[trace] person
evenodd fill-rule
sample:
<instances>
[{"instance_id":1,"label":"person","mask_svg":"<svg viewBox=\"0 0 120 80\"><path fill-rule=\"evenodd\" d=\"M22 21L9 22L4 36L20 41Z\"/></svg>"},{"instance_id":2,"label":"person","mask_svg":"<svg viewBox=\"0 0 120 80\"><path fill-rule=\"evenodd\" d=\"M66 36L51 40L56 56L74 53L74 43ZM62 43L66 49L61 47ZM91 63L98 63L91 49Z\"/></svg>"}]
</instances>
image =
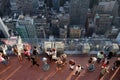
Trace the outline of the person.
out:
<instances>
[{"instance_id":1,"label":"person","mask_svg":"<svg viewBox=\"0 0 120 80\"><path fill-rule=\"evenodd\" d=\"M32 64L31 67L35 65L39 67L39 65L36 60L34 55L33 57L32 55L31 60Z\"/></svg>"},{"instance_id":2,"label":"person","mask_svg":"<svg viewBox=\"0 0 120 80\"><path fill-rule=\"evenodd\" d=\"M17 54L18 56L18 51L17 46L18 45L13 46L12 50L16 56Z\"/></svg>"},{"instance_id":3,"label":"person","mask_svg":"<svg viewBox=\"0 0 120 80\"><path fill-rule=\"evenodd\" d=\"M101 68L100 75L99 74L99 79L97 80L100 80L105 74L109 72L109 70L108 72L109 66Z\"/></svg>"},{"instance_id":4,"label":"person","mask_svg":"<svg viewBox=\"0 0 120 80\"><path fill-rule=\"evenodd\" d=\"M6 60L2 57L2 53L0 51L0 62L4 64L4 65L8 64L7 60Z\"/></svg>"},{"instance_id":5,"label":"person","mask_svg":"<svg viewBox=\"0 0 120 80\"><path fill-rule=\"evenodd\" d=\"M21 63L22 60L22 55L21 50L18 46L18 58Z\"/></svg>"},{"instance_id":6,"label":"person","mask_svg":"<svg viewBox=\"0 0 120 80\"><path fill-rule=\"evenodd\" d=\"M98 60L97 59L96 57L90 57L90 60L89 58L88 63L89 63L96 64L94 63Z\"/></svg>"},{"instance_id":7,"label":"person","mask_svg":"<svg viewBox=\"0 0 120 80\"><path fill-rule=\"evenodd\" d=\"M112 71L119 67L120 67L120 56L114 63L113 68L112 66Z\"/></svg>"},{"instance_id":8,"label":"person","mask_svg":"<svg viewBox=\"0 0 120 80\"><path fill-rule=\"evenodd\" d=\"M97 58L95 57L90 57L90 59L88 61L89 65L88 66L88 71L94 71L95 70L95 66L94 65L97 60Z\"/></svg>"},{"instance_id":9,"label":"person","mask_svg":"<svg viewBox=\"0 0 120 80\"><path fill-rule=\"evenodd\" d=\"M109 59L111 59L113 56L113 52L110 51L107 57Z\"/></svg>"},{"instance_id":10,"label":"person","mask_svg":"<svg viewBox=\"0 0 120 80\"><path fill-rule=\"evenodd\" d=\"M29 62L30 60L30 52L26 49L24 49L24 55L28 60Z\"/></svg>"},{"instance_id":11,"label":"person","mask_svg":"<svg viewBox=\"0 0 120 80\"><path fill-rule=\"evenodd\" d=\"M64 66L66 63L67 59L67 55L66 54L62 54L61 56L60 54L60 58L62 61Z\"/></svg>"},{"instance_id":12,"label":"person","mask_svg":"<svg viewBox=\"0 0 120 80\"><path fill-rule=\"evenodd\" d=\"M74 70L73 75L79 75L82 69L84 69L81 67L83 66L79 64L79 65L76 66Z\"/></svg>"},{"instance_id":13,"label":"person","mask_svg":"<svg viewBox=\"0 0 120 80\"><path fill-rule=\"evenodd\" d=\"M99 52L98 52L97 57L97 61L99 64L104 57L104 53L105 52L101 51Z\"/></svg>"},{"instance_id":14,"label":"person","mask_svg":"<svg viewBox=\"0 0 120 80\"><path fill-rule=\"evenodd\" d=\"M52 61L52 53L53 55L52 50L50 50L46 52L48 57L49 57L50 61Z\"/></svg>"},{"instance_id":15,"label":"person","mask_svg":"<svg viewBox=\"0 0 120 80\"><path fill-rule=\"evenodd\" d=\"M2 49L3 57L7 60L10 58L8 57L6 52L7 48L7 46L5 45L3 45L1 47Z\"/></svg>"},{"instance_id":16,"label":"person","mask_svg":"<svg viewBox=\"0 0 120 80\"><path fill-rule=\"evenodd\" d=\"M39 52L36 46L34 46L33 51L33 55L35 56L36 60L39 60L38 56Z\"/></svg>"},{"instance_id":17,"label":"person","mask_svg":"<svg viewBox=\"0 0 120 80\"><path fill-rule=\"evenodd\" d=\"M70 70L74 70L75 64L75 60L71 59L69 61Z\"/></svg>"},{"instance_id":18,"label":"person","mask_svg":"<svg viewBox=\"0 0 120 80\"><path fill-rule=\"evenodd\" d=\"M62 65L63 63L61 59L59 57L56 62L57 64L57 68L55 69L60 70L61 70Z\"/></svg>"},{"instance_id":19,"label":"person","mask_svg":"<svg viewBox=\"0 0 120 80\"><path fill-rule=\"evenodd\" d=\"M57 56L57 52L55 48L52 48L52 60L56 61L58 57Z\"/></svg>"},{"instance_id":20,"label":"person","mask_svg":"<svg viewBox=\"0 0 120 80\"><path fill-rule=\"evenodd\" d=\"M109 61L107 57L106 57L103 62L102 65L102 67L107 67L109 63Z\"/></svg>"},{"instance_id":21,"label":"person","mask_svg":"<svg viewBox=\"0 0 120 80\"><path fill-rule=\"evenodd\" d=\"M18 60L21 62L22 61L22 57L21 50L16 44L13 48L14 54L18 56Z\"/></svg>"}]
</instances>

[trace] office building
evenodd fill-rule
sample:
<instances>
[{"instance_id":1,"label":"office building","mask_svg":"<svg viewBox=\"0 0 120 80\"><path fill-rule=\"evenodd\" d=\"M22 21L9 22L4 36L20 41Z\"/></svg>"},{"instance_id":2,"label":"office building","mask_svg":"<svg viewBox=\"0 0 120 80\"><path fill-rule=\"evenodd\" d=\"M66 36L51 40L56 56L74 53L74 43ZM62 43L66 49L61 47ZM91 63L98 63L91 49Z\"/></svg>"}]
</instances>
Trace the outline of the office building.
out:
<instances>
[{"instance_id":1,"label":"office building","mask_svg":"<svg viewBox=\"0 0 120 80\"><path fill-rule=\"evenodd\" d=\"M37 36L37 38L46 38L46 37L47 33L46 35L47 28L49 31L48 23L47 25L47 20L44 15L40 15L35 18L34 19L34 23Z\"/></svg>"},{"instance_id":2,"label":"office building","mask_svg":"<svg viewBox=\"0 0 120 80\"><path fill-rule=\"evenodd\" d=\"M70 12L70 25L80 25L80 27L84 27L85 25L87 14L90 0L70 0L70 10L69 8Z\"/></svg>"},{"instance_id":3,"label":"office building","mask_svg":"<svg viewBox=\"0 0 120 80\"><path fill-rule=\"evenodd\" d=\"M3 22L1 18L0 19L0 38L9 38L10 36L8 32L9 30L5 24Z\"/></svg>"},{"instance_id":4,"label":"office building","mask_svg":"<svg viewBox=\"0 0 120 80\"><path fill-rule=\"evenodd\" d=\"M53 9L56 11L58 11L60 6L60 0L52 0Z\"/></svg>"},{"instance_id":5,"label":"office building","mask_svg":"<svg viewBox=\"0 0 120 80\"><path fill-rule=\"evenodd\" d=\"M72 38L80 38L81 36L81 28L79 26L75 25L74 25L70 27L69 33L69 37Z\"/></svg>"},{"instance_id":6,"label":"office building","mask_svg":"<svg viewBox=\"0 0 120 80\"><path fill-rule=\"evenodd\" d=\"M26 16L20 15L18 18L18 20L16 24L16 29L19 34L21 37L21 39L22 37L24 41L25 39L28 40L30 40L27 38L36 38L36 36L37 38L35 29L34 25L33 18L29 17L31 16Z\"/></svg>"},{"instance_id":7,"label":"office building","mask_svg":"<svg viewBox=\"0 0 120 80\"><path fill-rule=\"evenodd\" d=\"M10 4L12 13L19 13L23 12L23 13L28 14L37 13L35 12L39 11L39 5L40 7L39 0L10 0Z\"/></svg>"}]
</instances>

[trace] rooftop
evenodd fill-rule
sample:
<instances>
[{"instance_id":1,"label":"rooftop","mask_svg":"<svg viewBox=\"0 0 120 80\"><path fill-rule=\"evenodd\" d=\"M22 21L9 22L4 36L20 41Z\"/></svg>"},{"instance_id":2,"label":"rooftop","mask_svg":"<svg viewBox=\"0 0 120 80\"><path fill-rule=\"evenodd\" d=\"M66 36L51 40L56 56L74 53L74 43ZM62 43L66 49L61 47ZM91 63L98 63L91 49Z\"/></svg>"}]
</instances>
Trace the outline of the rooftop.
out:
<instances>
[{"instance_id":1,"label":"rooftop","mask_svg":"<svg viewBox=\"0 0 120 80\"><path fill-rule=\"evenodd\" d=\"M20 64L17 58L17 56L10 56L9 63L9 64L5 66L5 65L0 64L0 79L3 80L98 80L99 75L101 66L101 64L97 64L96 62L95 67L95 71L91 72L88 71L87 68L86 64L88 63L89 56L87 57L88 56L76 55L68 55L67 62L67 64L63 66L61 70L56 70L56 68L57 64L53 62L49 62L48 60L48 62L50 65L50 69L48 71L44 71L42 67L43 67L42 57L46 56L44 55L40 55L38 61L38 62L40 65L40 67L35 66L31 67L31 62L28 61L24 58L22 62ZM79 76L74 76L72 71L68 69L70 68L69 67L68 60L70 59L74 59L76 61L76 65L79 64L83 65L84 67L84 68L81 72ZM102 80L110 80L111 77L112 79L112 75L116 72L110 70L113 64L113 63L116 59L116 57L113 57L110 61L110 67L109 71L111 71L105 75ZM114 77L113 76L114 80L120 79L119 72L117 72L117 73Z\"/></svg>"}]
</instances>

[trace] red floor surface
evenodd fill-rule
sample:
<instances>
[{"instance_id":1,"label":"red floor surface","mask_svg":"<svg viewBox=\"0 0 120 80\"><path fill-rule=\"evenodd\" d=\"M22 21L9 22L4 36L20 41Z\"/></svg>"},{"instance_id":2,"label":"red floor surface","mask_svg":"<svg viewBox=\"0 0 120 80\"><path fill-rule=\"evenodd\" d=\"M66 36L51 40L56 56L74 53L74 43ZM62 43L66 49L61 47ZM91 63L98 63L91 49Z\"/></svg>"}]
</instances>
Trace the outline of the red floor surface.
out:
<instances>
[{"instance_id":1,"label":"red floor surface","mask_svg":"<svg viewBox=\"0 0 120 80\"><path fill-rule=\"evenodd\" d=\"M77 64L81 64L85 67L84 69L79 76L76 76L72 75L72 71L69 70L69 66L68 64L62 67L63 68L59 71L56 70L56 63L52 62L48 64L50 64L50 69L47 71L43 71L42 66L43 66L42 57L44 56L39 56L39 61L40 67L35 66L31 67L31 62L30 62L25 59L20 63L17 58L16 56L10 56L9 64L7 65L0 64L0 80L98 80L101 65L97 64L95 66L95 71L93 72L89 72L87 69L86 65L88 62L89 57L77 55L69 55L67 60L72 59L74 59L76 62L76 66ZM103 80L109 80L112 74L112 72L107 74L106 75ZM113 64L113 63L116 59L116 57L113 57L110 62L110 69ZM116 75L115 80L120 80L120 77Z\"/></svg>"}]
</instances>

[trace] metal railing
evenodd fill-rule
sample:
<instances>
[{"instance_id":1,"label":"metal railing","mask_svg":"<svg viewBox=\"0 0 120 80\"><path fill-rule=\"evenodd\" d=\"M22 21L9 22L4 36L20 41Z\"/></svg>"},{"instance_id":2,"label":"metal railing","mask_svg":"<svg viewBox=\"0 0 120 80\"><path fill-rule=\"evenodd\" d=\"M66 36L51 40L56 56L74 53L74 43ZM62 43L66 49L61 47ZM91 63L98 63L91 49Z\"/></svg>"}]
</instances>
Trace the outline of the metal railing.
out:
<instances>
[{"instance_id":1,"label":"metal railing","mask_svg":"<svg viewBox=\"0 0 120 80\"><path fill-rule=\"evenodd\" d=\"M108 39L104 38L100 39L99 37L99 39L95 38L97 39L93 38L95 39L90 39L86 38L85 40L85 38L79 39L70 39L72 38L63 39L57 38L52 40L41 38L24 38L21 40L25 43L28 43L32 46L36 46L34 45L40 46L43 51L44 47L44 42L46 41L50 41L55 42L59 41L63 42L65 46L64 47L64 51L69 51L82 52L83 50L83 45L86 43L88 43L90 48L90 50L88 50L89 52L92 51L102 51L100 50L109 51L111 49L110 45L112 45L114 43L118 44L118 45L120 48L120 44L118 43L117 42L116 40L112 39ZM119 51L118 48L117 51ZM108 49L107 47L108 45Z\"/></svg>"}]
</instances>

